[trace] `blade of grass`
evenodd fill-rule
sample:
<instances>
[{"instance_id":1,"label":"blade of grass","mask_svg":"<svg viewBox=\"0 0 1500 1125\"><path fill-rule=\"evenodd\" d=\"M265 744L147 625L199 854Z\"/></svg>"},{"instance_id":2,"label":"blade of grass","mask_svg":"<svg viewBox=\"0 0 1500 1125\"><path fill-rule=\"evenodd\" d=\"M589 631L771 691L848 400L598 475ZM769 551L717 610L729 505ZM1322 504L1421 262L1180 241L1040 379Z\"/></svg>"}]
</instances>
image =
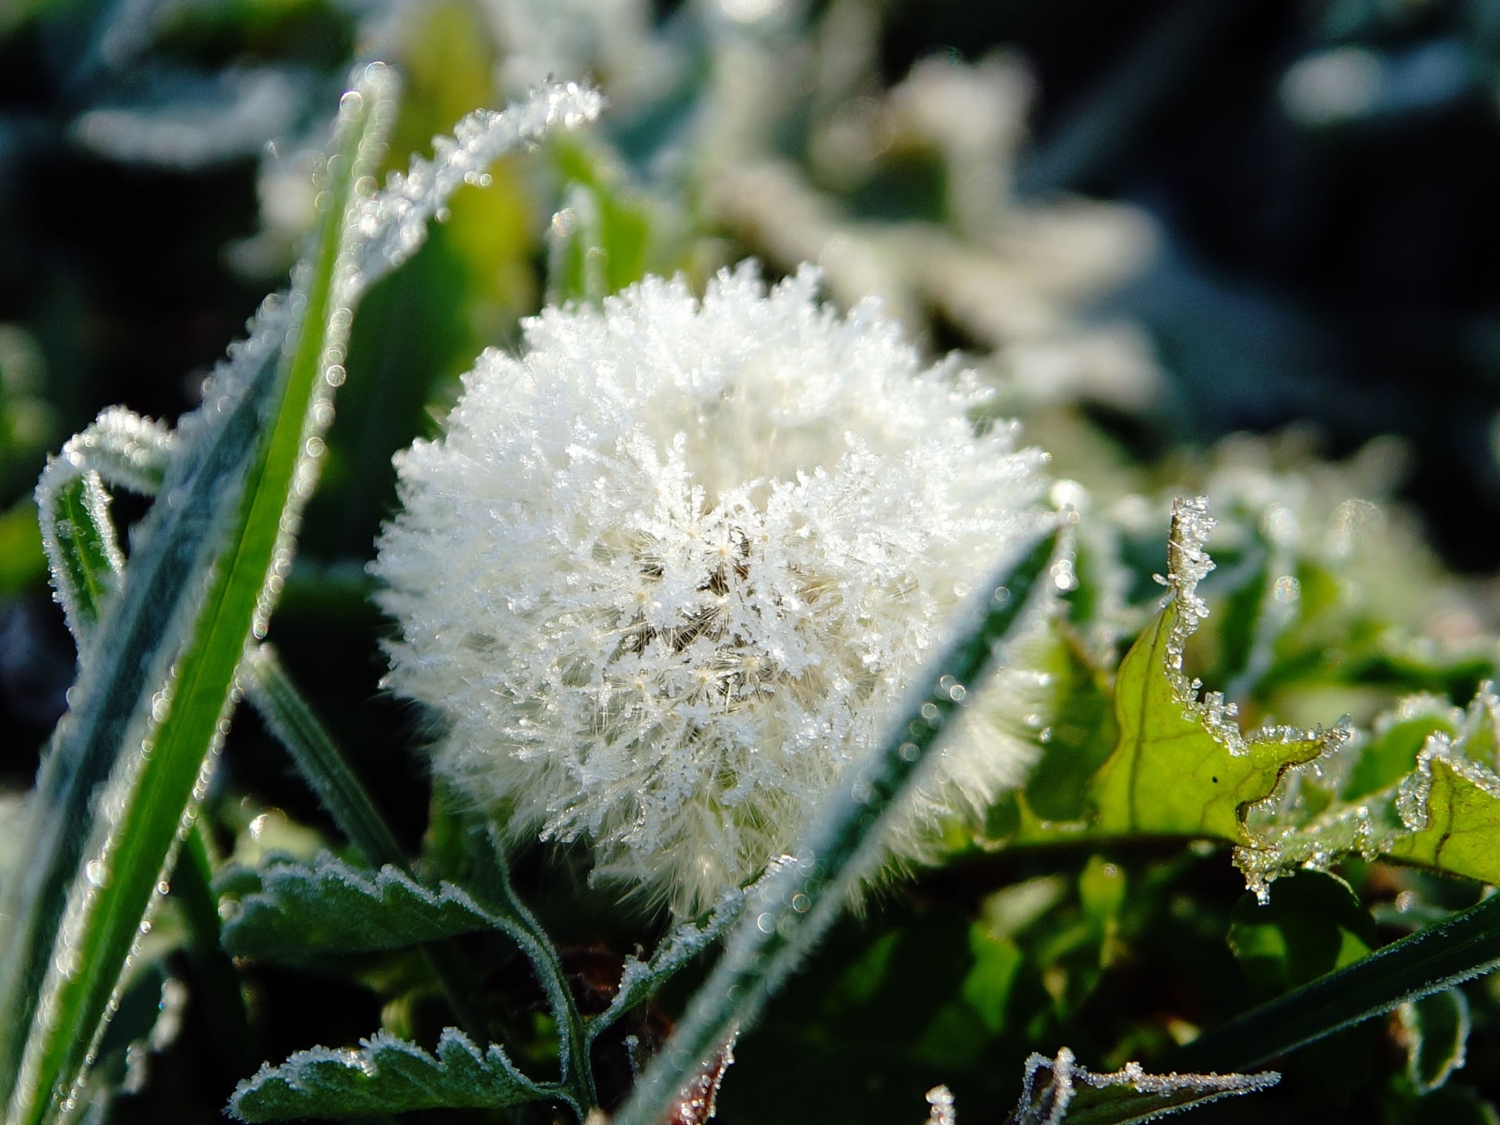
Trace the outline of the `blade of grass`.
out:
<instances>
[{"instance_id":1,"label":"blade of grass","mask_svg":"<svg viewBox=\"0 0 1500 1125\"><path fill-rule=\"evenodd\" d=\"M373 281L411 256L451 193L503 153L536 141L557 125L573 127L597 116L603 98L585 87L550 84L504 112L478 111L459 123L456 140L440 139L435 161L417 160L378 194L353 191L376 162L394 79L385 67L373 63L341 104L342 148L329 159L319 194L326 207L316 259L298 265L291 295L266 300L250 335L205 388L205 405L174 434L160 497L143 523L122 590L98 625L99 661L85 663L40 775L21 878L10 883L1 913L10 920L0 944L0 1096L10 1101L9 1122L44 1121L75 1109L72 1089L108 1016L112 992L192 810L192 796L207 777L203 763L227 726L233 678L248 636L262 634L287 567L302 504L313 488L321 431L331 418L331 389L343 381L344 344L357 298ZM160 466L111 463L128 486L154 490Z\"/></svg>"},{"instance_id":2,"label":"blade of grass","mask_svg":"<svg viewBox=\"0 0 1500 1125\"><path fill-rule=\"evenodd\" d=\"M690 1077L740 1029L745 1028L841 912L856 881L878 860L884 827L941 736L965 693L956 688L982 679L1025 611L1032 588L1049 574L1057 543L1057 534L1046 537L1023 558L982 589L982 599L971 603L953 645L923 673L885 742L856 767L850 780L826 799L820 816L798 843L796 855L764 881L731 934L724 954L694 997L681 1023L650 1065L615 1120L615 1125L659 1125Z\"/></svg>"},{"instance_id":3,"label":"blade of grass","mask_svg":"<svg viewBox=\"0 0 1500 1125\"><path fill-rule=\"evenodd\" d=\"M405 854L365 789L323 725L289 675L272 646L262 645L247 657L241 679L247 697L269 729L289 752L298 770L343 833L373 867L392 865L410 876Z\"/></svg>"},{"instance_id":4,"label":"blade of grass","mask_svg":"<svg viewBox=\"0 0 1500 1125\"><path fill-rule=\"evenodd\" d=\"M227 727L233 677L253 625L262 626L270 604L266 592L295 525L295 502L305 496L309 415L328 366L341 356L350 314L341 288L355 180L372 172L390 115L391 80L386 72L370 70L364 92L344 98L340 150L329 160L324 187L328 200L317 255L292 301L285 333L291 347L269 347L245 393L214 418L213 406L190 444L204 447L201 458L185 455L173 465L148 525L146 557L133 560L122 594L100 625L99 648L109 652L108 631L126 631L124 651L139 656L103 662L107 688L61 732L38 783L46 805L65 813L28 881L45 899L24 904L22 940L10 942L0 973L1 1008L12 1125L30 1125L72 1113L72 1093L108 1015L111 998L181 834L208 752ZM114 772L101 802L103 838L72 893L96 785ZM149 734L138 702L153 682L167 684L149 704ZM183 619L186 642L172 653L173 632L164 619ZM141 746L115 768L120 746ZM18 1030L30 1027L15 1067ZM174 676L162 664L175 655Z\"/></svg>"},{"instance_id":5,"label":"blade of grass","mask_svg":"<svg viewBox=\"0 0 1500 1125\"><path fill-rule=\"evenodd\" d=\"M1364 1020L1384 1014L1406 1000L1414 1000L1500 967L1500 895L1492 895L1478 905L1382 948L1364 958L1245 1013L1158 1060L1157 1065L1180 1069L1246 1070Z\"/></svg>"},{"instance_id":6,"label":"blade of grass","mask_svg":"<svg viewBox=\"0 0 1500 1125\"><path fill-rule=\"evenodd\" d=\"M36 489L44 549L47 554L54 593L81 654L93 635L110 597L117 591L124 563L108 513L109 497L97 472L79 470L65 460L51 459Z\"/></svg>"},{"instance_id":7,"label":"blade of grass","mask_svg":"<svg viewBox=\"0 0 1500 1125\"><path fill-rule=\"evenodd\" d=\"M148 720L148 686L165 673L171 654L164 652L167 638L181 630L176 620L187 613L198 590L189 580L199 570L215 509L234 491L231 475L242 462L256 432L255 403L265 395L274 364L272 355L258 353L246 360L244 397L227 412L215 442L205 442L185 458L178 473L179 503L153 521L132 562L132 580L99 628L99 648L115 658L86 665L73 694L73 706L59 725L38 777L34 810L20 869L26 875L10 884L3 913L10 921L0 953L0 1096L9 1098L15 1089L25 1043L59 935L69 891L89 842L95 794L107 780L122 745L139 744Z\"/></svg>"}]
</instances>

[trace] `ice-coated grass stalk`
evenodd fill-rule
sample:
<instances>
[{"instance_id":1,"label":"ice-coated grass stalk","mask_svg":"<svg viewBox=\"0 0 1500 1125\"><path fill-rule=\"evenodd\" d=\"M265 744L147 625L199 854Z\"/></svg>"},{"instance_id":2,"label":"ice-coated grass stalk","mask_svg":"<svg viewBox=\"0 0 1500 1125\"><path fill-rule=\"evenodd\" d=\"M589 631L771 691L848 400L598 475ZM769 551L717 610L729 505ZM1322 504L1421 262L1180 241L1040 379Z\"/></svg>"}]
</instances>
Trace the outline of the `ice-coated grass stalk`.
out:
<instances>
[{"instance_id":1,"label":"ice-coated grass stalk","mask_svg":"<svg viewBox=\"0 0 1500 1125\"><path fill-rule=\"evenodd\" d=\"M357 177L374 167L389 116L391 81L383 72L369 72L365 92L344 100L339 145L325 172L326 205L318 250L290 300L264 306L258 331L206 393L206 403L164 476L161 498L148 516L118 598L110 601L99 624L94 648L103 658L85 662L73 709L59 728L38 780L38 802L28 855L8 912L18 920L0 954L0 1073L12 1125L32 1125L76 1110L75 1090L108 1016L114 991L175 848L208 752L226 728L232 678L254 621L265 608L265 586L279 549L285 552L306 467L304 429L331 351L341 356L347 316L337 293L347 219Z\"/></svg>"},{"instance_id":2,"label":"ice-coated grass stalk","mask_svg":"<svg viewBox=\"0 0 1500 1125\"><path fill-rule=\"evenodd\" d=\"M390 865L408 875L413 874L396 839L334 741L302 695L270 645L260 645L248 655L242 667L241 681L249 701L292 757L297 768L342 832L374 868ZM458 950L444 943L424 944L423 954L465 1031L479 1043L485 1040L485 1022L474 1004L467 969Z\"/></svg>"},{"instance_id":3,"label":"ice-coated grass stalk","mask_svg":"<svg viewBox=\"0 0 1500 1125\"><path fill-rule=\"evenodd\" d=\"M1026 611L1031 590L1050 575L1059 536L1047 535L1015 565L996 576L967 607L955 642L920 676L898 722L881 745L853 769L851 779L833 792L792 856L753 894L718 963L693 999L684 1018L640 1080L632 1096L615 1119L615 1125L659 1125L691 1076L738 1031L753 1022L763 1005L840 914L856 881L878 860L884 828L968 692L966 686L981 681Z\"/></svg>"},{"instance_id":4,"label":"ice-coated grass stalk","mask_svg":"<svg viewBox=\"0 0 1500 1125\"><path fill-rule=\"evenodd\" d=\"M0 1090L12 1125L32 1125L77 1109L74 1092L109 1012L112 994L186 824L207 756L227 728L233 680L248 638L264 629L290 560L302 505L311 493L334 388L343 382L345 347L355 304L370 284L408 258L424 240L427 222L463 182L483 182L483 168L503 153L594 118L603 103L597 92L571 85L546 85L512 110L475 112L436 145L435 160L414 159L408 175L393 175L384 191L372 190L394 104L394 77L386 67L371 63L341 103L340 128L319 187L323 218L313 257L297 267L292 293L265 301L250 334L206 387L204 405L173 434L158 499L143 524L118 598L111 599L97 629L98 660L86 660L40 775L22 876L9 887L3 912L11 920L0 947ZM152 490L157 466L149 464L143 482Z\"/></svg>"}]
</instances>

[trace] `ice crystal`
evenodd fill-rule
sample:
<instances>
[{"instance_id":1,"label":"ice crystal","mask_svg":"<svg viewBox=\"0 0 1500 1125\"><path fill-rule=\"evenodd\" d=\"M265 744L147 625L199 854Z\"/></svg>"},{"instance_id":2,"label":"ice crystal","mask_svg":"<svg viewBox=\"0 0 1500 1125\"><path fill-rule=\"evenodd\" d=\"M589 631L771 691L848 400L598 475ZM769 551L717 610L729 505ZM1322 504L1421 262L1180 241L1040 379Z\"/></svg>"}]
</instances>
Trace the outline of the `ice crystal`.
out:
<instances>
[{"instance_id":1,"label":"ice crystal","mask_svg":"<svg viewBox=\"0 0 1500 1125\"><path fill-rule=\"evenodd\" d=\"M1131 1107L1130 1122L1145 1122L1228 1097L1261 1091L1276 1085L1281 1076L1276 1072L1217 1074L1148 1074L1137 1062L1128 1062L1118 1071L1099 1073L1078 1064L1072 1051L1064 1046L1052 1060L1036 1052L1026 1059L1021 1100L1008 1121L1013 1125L1061 1125L1079 1089L1086 1087L1101 1090L1113 1087L1128 1087L1145 1099L1157 1099L1155 1106L1149 1100ZM1045 1082L1038 1079L1045 1072Z\"/></svg>"},{"instance_id":2,"label":"ice crystal","mask_svg":"<svg viewBox=\"0 0 1500 1125\"><path fill-rule=\"evenodd\" d=\"M591 841L599 874L646 886L684 913L701 908L787 850L818 800L875 740L917 667L936 650L948 615L995 564L1025 548L1041 525L1042 453L1016 450L1014 426L972 421L987 392L950 360L928 370L869 302L843 317L816 301L817 273L809 266L768 292L752 264L717 276L700 302L681 281L650 279L596 308L549 309L526 324L524 359L490 350L469 375L442 440L418 443L397 458L404 511L382 534L374 573L386 583L379 601L402 627L390 646L390 688L433 707L445 721L435 767L474 803L507 822L510 837ZM1029 744L1005 731L1026 676L1014 672L1000 703L980 704L912 816L929 822L964 802L977 807L1025 774ZM915 851L920 823L897 845Z\"/></svg>"}]
</instances>

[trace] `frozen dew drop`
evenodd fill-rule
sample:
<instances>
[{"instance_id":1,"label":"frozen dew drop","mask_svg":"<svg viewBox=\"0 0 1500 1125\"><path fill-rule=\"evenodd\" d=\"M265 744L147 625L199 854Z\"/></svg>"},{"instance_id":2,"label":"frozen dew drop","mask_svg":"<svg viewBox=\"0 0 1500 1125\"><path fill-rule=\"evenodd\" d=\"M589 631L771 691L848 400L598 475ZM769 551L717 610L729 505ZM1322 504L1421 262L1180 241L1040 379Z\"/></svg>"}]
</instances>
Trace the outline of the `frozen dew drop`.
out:
<instances>
[{"instance_id":1,"label":"frozen dew drop","mask_svg":"<svg viewBox=\"0 0 1500 1125\"><path fill-rule=\"evenodd\" d=\"M109 880L109 867L102 859L95 859L86 864L85 875L89 883L95 887L105 887Z\"/></svg>"},{"instance_id":2,"label":"frozen dew drop","mask_svg":"<svg viewBox=\"0 0 1500 1125\"><path fill-rule=\"evenodd\" d=\"M1273 588L1273 597L1278 604L1288 606L1294 604L1300 597L1300 584L1297 578L1291 575L1283 575L1277 578Z\"/></svg>"}]
</instances>

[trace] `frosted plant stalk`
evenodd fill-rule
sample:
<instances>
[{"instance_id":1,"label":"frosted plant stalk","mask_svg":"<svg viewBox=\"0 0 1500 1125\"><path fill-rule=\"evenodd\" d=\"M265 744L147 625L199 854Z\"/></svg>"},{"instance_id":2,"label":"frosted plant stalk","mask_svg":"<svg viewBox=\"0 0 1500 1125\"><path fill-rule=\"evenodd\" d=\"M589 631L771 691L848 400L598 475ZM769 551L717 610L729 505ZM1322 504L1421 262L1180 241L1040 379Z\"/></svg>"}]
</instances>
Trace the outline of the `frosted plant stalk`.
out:
<instances>
[{"instance_id":1,"label":"frosted plant stalk","mask_svg":"<svg viewBox=\"0 0 1500 1125\"><path fill-rule=\"evenodd\" d=\"M386 584L379 603L399 622L387 685L431 707L442 721L434 765L467 798L505 824L512 839L589 840L597 873L666 897L679 914L697 912L788 848L822 796L883 731L888 709L940 642L945 621L977 581L1032 543L1049 516L1038 507L1043 453L1017 450L1015 426L975 422L987 392L952 360L927 369L871 302L843 316L816 301L817 273L810 266L768 291L753 264L717 276L700 302L681 281L650 279L597 307L550 309L526 323L524 358L489 350L478 361L439 441L419 442L397 458L403 512L383 531L373 572ZM956 810L979 809L1022 778L1036 752L1019 731L1038 691L1037 676L1010 672L998 691L985 690L892 847L916 855L934 823Z\"/></svg>"}]
</instances>

